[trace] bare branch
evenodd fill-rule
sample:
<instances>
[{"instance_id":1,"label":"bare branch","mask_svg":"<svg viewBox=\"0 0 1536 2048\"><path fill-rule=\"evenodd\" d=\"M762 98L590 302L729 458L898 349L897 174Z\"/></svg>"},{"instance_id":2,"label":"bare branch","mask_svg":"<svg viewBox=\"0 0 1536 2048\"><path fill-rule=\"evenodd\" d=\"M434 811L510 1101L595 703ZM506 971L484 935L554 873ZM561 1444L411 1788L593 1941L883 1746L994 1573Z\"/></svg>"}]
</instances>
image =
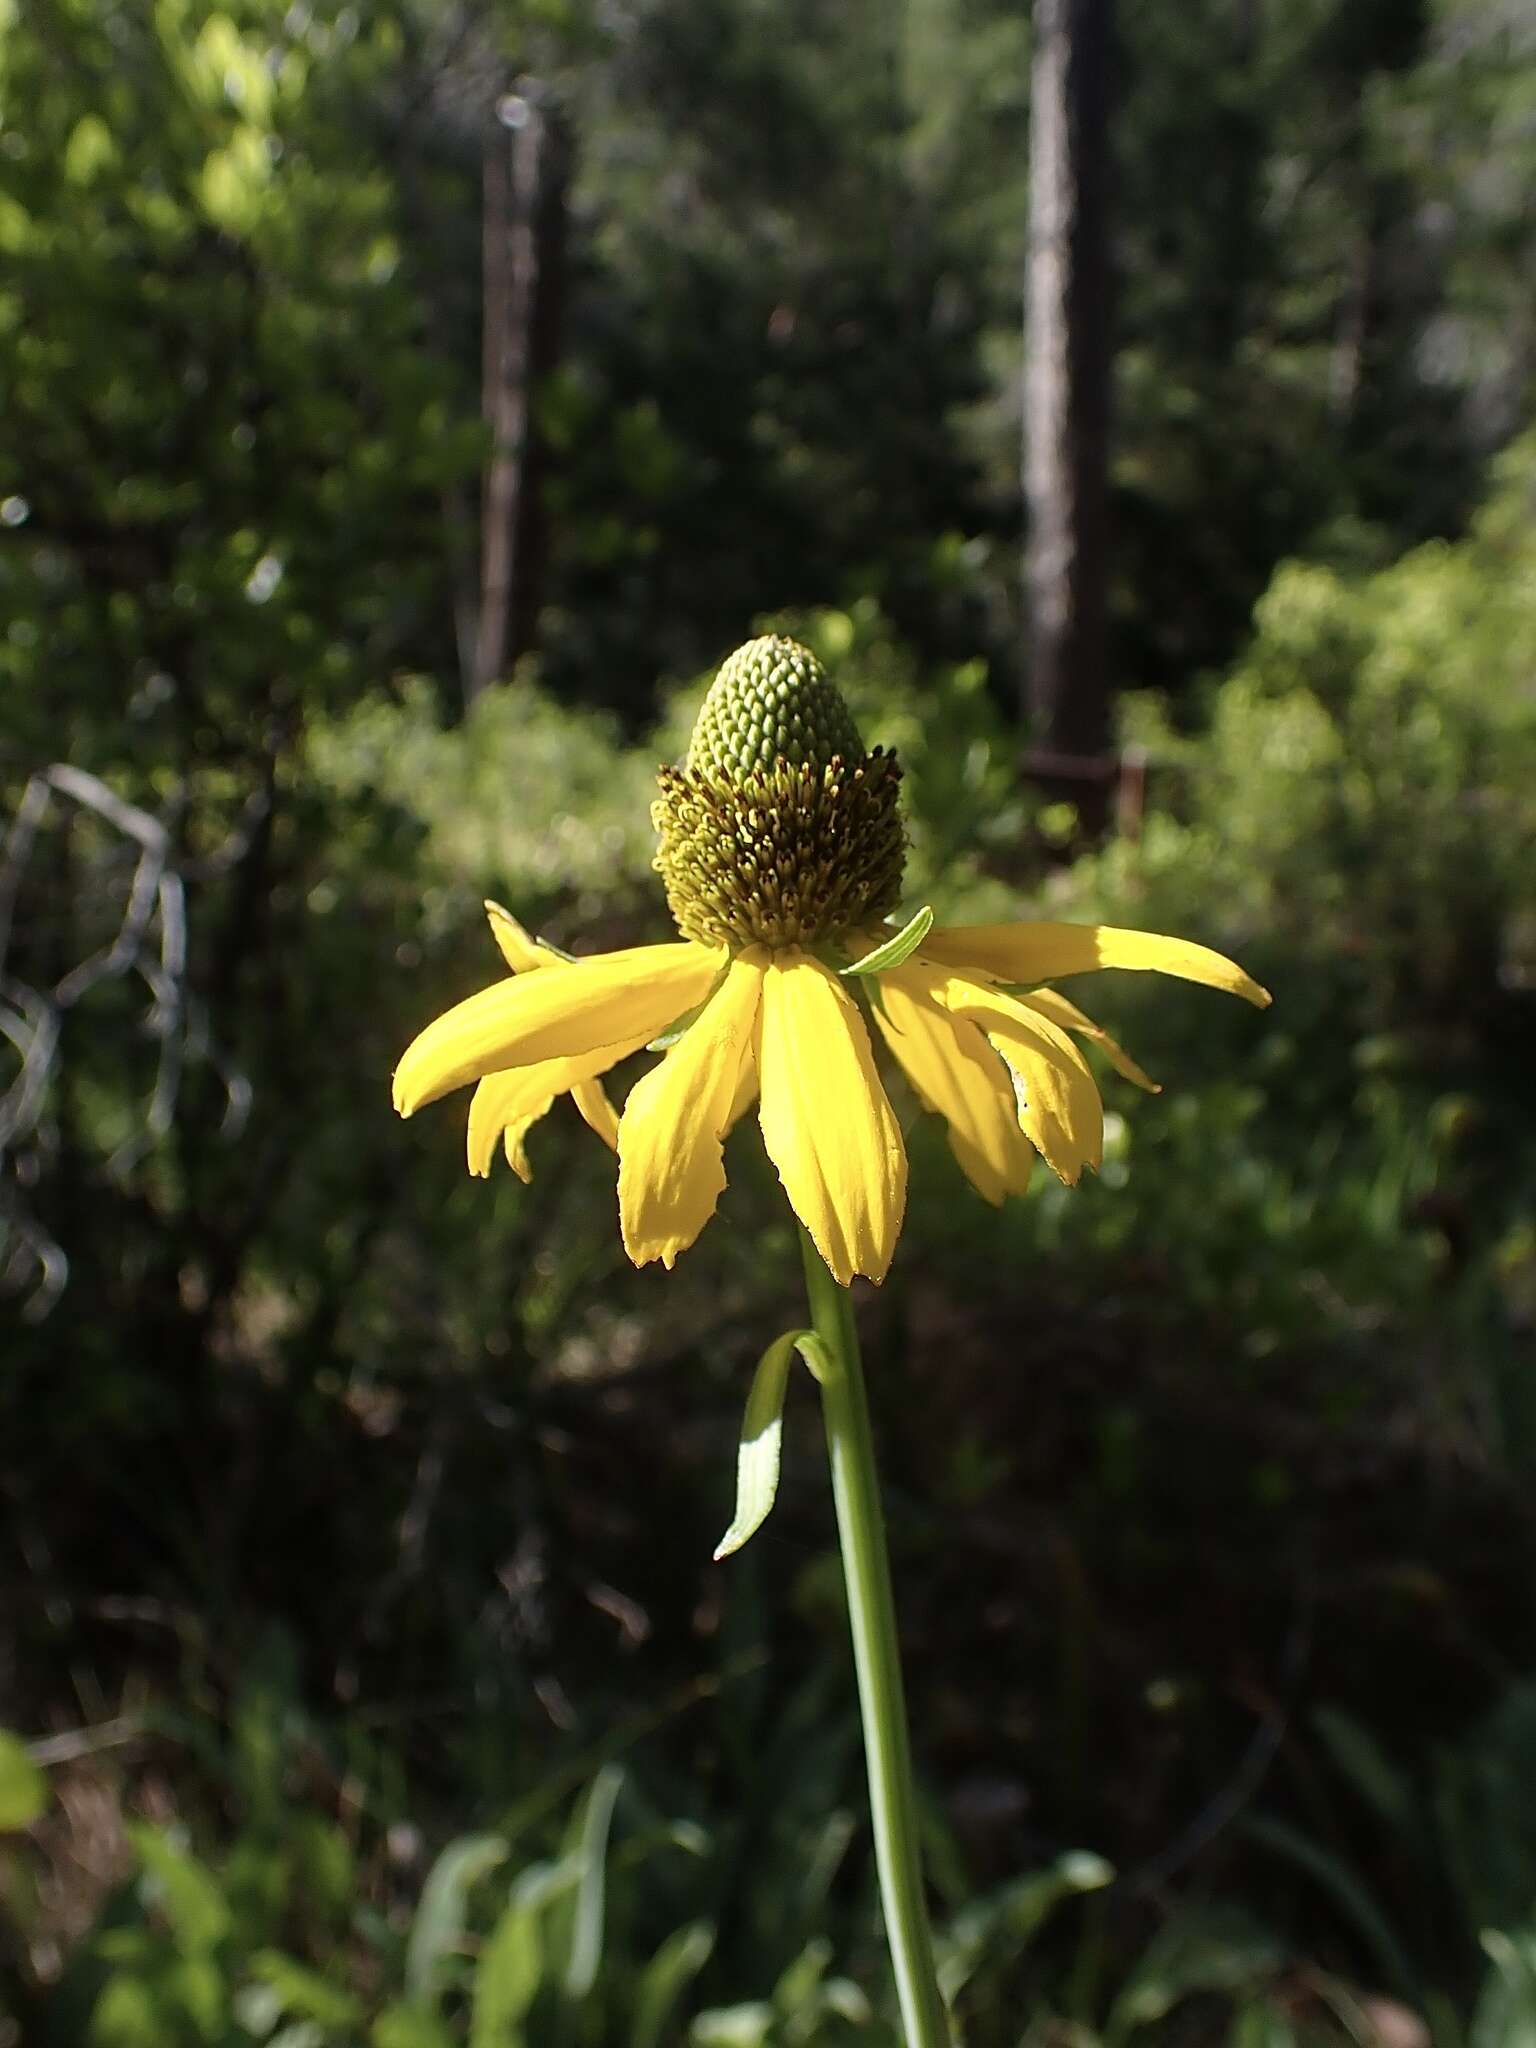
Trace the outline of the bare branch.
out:
<instances>
[{"instance_id":1,"label":"bare branch","mask_svg":"<svg viewBox=\"0 0 1536 2048\"><path fill-rule=\"evenodd\" d=\"M189 930L186 881L164 821L126 799L96 775L69 763L55 763L29 777L0 847L0 1034L20 1055L20 1066L0 1096L0 1288L16 1291L33 1286L22 1311L32 1321L48 1313L67 1282L68 1256L32 1213L24 1192L40 1178L49 1143L40 1143L49 1089L60 1078L66 1019L100 983L134 977L150 993L140 1029L156 1042L155 1072L147 1101L132 1133L102 1162L105 1172L121 1180L172 1128L186 1067L197 1062L209 1065L222 1081L226 1099L220 1134L232 1139L243 1127L252 1097L251 1085L214 1043L205 1012L187 989ZM41 833L62 799L60 830L67 833L71 817L87 811L138 851L114 934L43 989L7 970L18 931L18 910L28 885L48 880L37 854ZM270 807L270 792L253 794L230 836L197 871L200 880L222 873L239 861ZM96 861L67 912L84 900L94 906L121 889L125 865L116 850Z\"/></svg>"}]
</instances>

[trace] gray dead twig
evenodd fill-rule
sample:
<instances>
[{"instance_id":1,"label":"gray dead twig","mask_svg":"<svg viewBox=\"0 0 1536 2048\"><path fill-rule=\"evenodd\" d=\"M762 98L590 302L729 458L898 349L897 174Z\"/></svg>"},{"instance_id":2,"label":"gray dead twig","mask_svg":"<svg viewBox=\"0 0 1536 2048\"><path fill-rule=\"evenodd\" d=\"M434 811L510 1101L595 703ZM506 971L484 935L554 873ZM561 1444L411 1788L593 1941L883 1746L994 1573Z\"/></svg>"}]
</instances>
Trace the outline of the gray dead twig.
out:
<instances>
[{"instance_id":1,"label":"gray dead twig","mask_svg":"<svg viewBox=\"0 0 1536 2048\"><path fill-rule=\"evenodd\" d=\"M130 1134L102 1161L103 1171L121 1181L171 1128L186 1066L198 1060L212 1067L226 1089L222 1134L238 1136L251 1104L251 1084L220 1052L188 981L187 885L163 821L119 794L98 776L68 763L55 763L30 776L0 846L0 1035L14 1048L20 1062L0 1097L0 1290L28 1291L21 1314L34 1322L50 1312L68 1280L68 1252L36 1218L26 1192L40 1182L55 1148L47 1104L63 1058L66 1019L99 984L134 976L150 996L138 1028L157 1045L156 1066L147 1098ZM76 815L88 814L127 844L94 861L87 875L92 891L118 889L122 851L137 848L114 933L44 987L28 981L9 967L29 884L40 882L43 834L57 810L64 834ZM232 834L227 860L222 849L205 866L211 874L237 860L257 815L253 811Z\"/></svg>"}]
</instances>

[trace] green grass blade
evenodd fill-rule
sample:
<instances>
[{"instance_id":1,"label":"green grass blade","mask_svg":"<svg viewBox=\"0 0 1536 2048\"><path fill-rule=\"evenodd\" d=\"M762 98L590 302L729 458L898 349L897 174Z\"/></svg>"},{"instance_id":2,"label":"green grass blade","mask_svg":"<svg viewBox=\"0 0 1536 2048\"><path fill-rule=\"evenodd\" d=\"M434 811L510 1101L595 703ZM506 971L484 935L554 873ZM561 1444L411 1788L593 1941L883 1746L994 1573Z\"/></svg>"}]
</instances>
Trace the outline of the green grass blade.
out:
<instances>
[{"instance_id":1,"label":"green grass blade","mask_svg":"<svg viewBox=\"0 0 1536 2048\"><path fill-rule=\"evenodd\" d=\"M536 1892L521 1897L515 1892L482 1948L474 1984L468 2048L520 2048L524 2038L521 2028L539 1990L544 1964L544 1946L540 1923L541 1899Z\"/></svg>"},{"instance_id":2,"label":"green grass blade","mask_svg":"<svg viewBox=\"0 0 1536 2048\"><path fill-rule=\"evenodd\" d=\"M564 1979L564 1991L571 2000L585 1999L593 1989L601 1963L606 1907L606 1858L612 1815L624 1772L610 1764L600 1771L588 1791L581 1819L576 1853L580 1871L575 1896L570 1947Z\"/></svg>"},{"instance_id":3,"label":"green grass blade","mask_svg":"<svg viewBox=\"0 0 1536 2048\"><path fill-rule=\"evenodd\" d=\"M714 1946L715 1932L711 1923L699 1921L674 1930L661 1944L644 1969L637 1988L630 2048L661 2048L664 2041L675 2037L671 2025L684 1992L707 1960Z\"/></svg>"},{"instance_id":4,"label":"green grass blade","mask_svg":"<svg viewBox=\"0 0 1536 2048\"><path fill-rule=\"evenodd\" d=\"M508 1844L502 1836L484 1835L461 1838L450 1844L436 1860L425 1882L407 1946L404 1976L409 2003L429 2003L443 1958L459 1946L464 1932L469 1892L480 1879L506 1859Z\"/></svg>"}]
</instances>

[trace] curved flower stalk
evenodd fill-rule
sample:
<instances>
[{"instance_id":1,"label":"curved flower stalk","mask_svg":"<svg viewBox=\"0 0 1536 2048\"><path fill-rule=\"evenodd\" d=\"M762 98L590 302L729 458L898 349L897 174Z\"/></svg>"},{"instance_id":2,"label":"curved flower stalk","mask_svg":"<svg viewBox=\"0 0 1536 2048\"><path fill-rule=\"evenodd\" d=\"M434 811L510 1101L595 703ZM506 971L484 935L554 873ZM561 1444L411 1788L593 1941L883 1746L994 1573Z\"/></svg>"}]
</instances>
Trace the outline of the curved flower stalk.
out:
<instances>
[{"instance_id":1,"label":"curved flower stalk","mask_svg":"<svg viewBox=\"0 0 1536 2048\"><path fill-rule=\"evenodd\" d=\"M686 768L661 771L658 862L681 939L567 962L537 946L500 906L489 906L493 931L514 974L437 1017L406 1050L395 1076L395 1105L403 1116L472 1081L469 1167L485 1174L499 1137L514 1168L527 1179L526 1130L567 1091L593 1127L618 1148L622 1239L634 1263L672 1262L697 1239L724 1190L723 1139L755 1101L763 1140L794 1210L837 1280L884 1279L900 1231L907 1191L907 1155L855 989L867 991L876 1029L926 1107L944 1117L959 1166L990 1203L1025 1190L1036 1153L1067 1184L1101 1162L1103 1109L1084 1043L1138 1087L1155 1086L1113 1039L1049 982L1105 968L1161 971L1266 1005L1270 996L1228 958L1186 940L1109 927L1038 923L933 929L882 969L859 973L863 958L886 946L903 873L898 770L893 755L864 749L840 699L806 649L768 637L748 644L723 666L701 712ZM670 1040L658 1063L634 1085L616 1126L598 1077L656 1039Z\"/></svg>"},{"instance_id":2,"label":"curved flower stalk","mask_svg":"<svg viewBox=\"0 0 1536 2048\"><path fill-rule=\"evenodd\" d=\"M724 1139L755 1102L762 1138L801 1225L812 1329L789 1332L766 1352L746 1407L735 1517L716 1555L739 1549L770 1510L778 1476L780 1415L791 1355L798 1350L820 1382L864 1731L877 1865L903 2024L910 2048L947 2048L949 2035L926 1916L890 1576L858 1346L847 1290L855 1275L885 1278L904 1216L908 1169L903 1134L885 1091L866 1014L924 1106L944 1118L956 1161L990 1203L1025 1191L1037 1154L1068 1185L1102 1161L1103 1108L1085 1044L1137 1087L1157 1086L1115 1041L1051 983L1105 967L1162 972L1267 1005L1269 994L1226 957L1186 940L1110 927L1028 923L935 929L929 909L896 930L905 845L895 756L865 748L841 699L807 649L773 636L747 643L723 665L703 704L684 767L663 769L653 816L661 838L656 859L680 939L570 961L537 945L499 905L486 906L510 975L437 1017L407 1048L394 1077L394 1104L403 1116L470 1082L469 1170L486 1174L499 1139L514 1170L529 1179L525 1135L564 1092L618 1155L618 1219L630 1259L668 1266L700 1236L725 1186ZM600 1077L645 1046L661 1051L615 1116Z\"/></svg>"}]
</instances>

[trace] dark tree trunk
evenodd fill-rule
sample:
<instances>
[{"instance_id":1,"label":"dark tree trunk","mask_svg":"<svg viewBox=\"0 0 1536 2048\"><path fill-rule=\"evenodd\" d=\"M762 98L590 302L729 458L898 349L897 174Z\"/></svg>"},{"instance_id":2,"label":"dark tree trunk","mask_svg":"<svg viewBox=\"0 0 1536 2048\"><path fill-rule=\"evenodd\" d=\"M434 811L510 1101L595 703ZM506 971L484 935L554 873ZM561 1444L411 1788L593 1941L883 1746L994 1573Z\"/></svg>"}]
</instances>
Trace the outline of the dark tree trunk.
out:
<instances>
[{"instance_id":1,"label":"dark tree trunk","mask_svg":"<svg viewBox=\"0 0 1536 2048\"><path fill-rule=\"evenodd\" d=\"M561 276L571 152L566 124L544 95L532 87L499 99L487 137L484 167L484 297L483 412L493 439L484 485L479 606L470 694L476 694L504 673L532 645L540 601L545 539L539 487L539 449L533 410L535 385L552 366L558 351Z\"/></svg>"},{"instance_id":2,"label":"dark tree trunk","mask_svg":"<svg viewBox=\"0 0 1536 2048\"><path fill-rule=\"evenodd\" d=\"M1102 823L1112 770L1106 649L1107 477L1110 372L1107 148L1113 0L1036 0L1031 94L1030 203L1026 277L1023 477L1028 523L1025 568L1028 656L1026 703L1033 745L1029 766L1079 804L1087 824Z\"/></svg>"}]
</instances>

